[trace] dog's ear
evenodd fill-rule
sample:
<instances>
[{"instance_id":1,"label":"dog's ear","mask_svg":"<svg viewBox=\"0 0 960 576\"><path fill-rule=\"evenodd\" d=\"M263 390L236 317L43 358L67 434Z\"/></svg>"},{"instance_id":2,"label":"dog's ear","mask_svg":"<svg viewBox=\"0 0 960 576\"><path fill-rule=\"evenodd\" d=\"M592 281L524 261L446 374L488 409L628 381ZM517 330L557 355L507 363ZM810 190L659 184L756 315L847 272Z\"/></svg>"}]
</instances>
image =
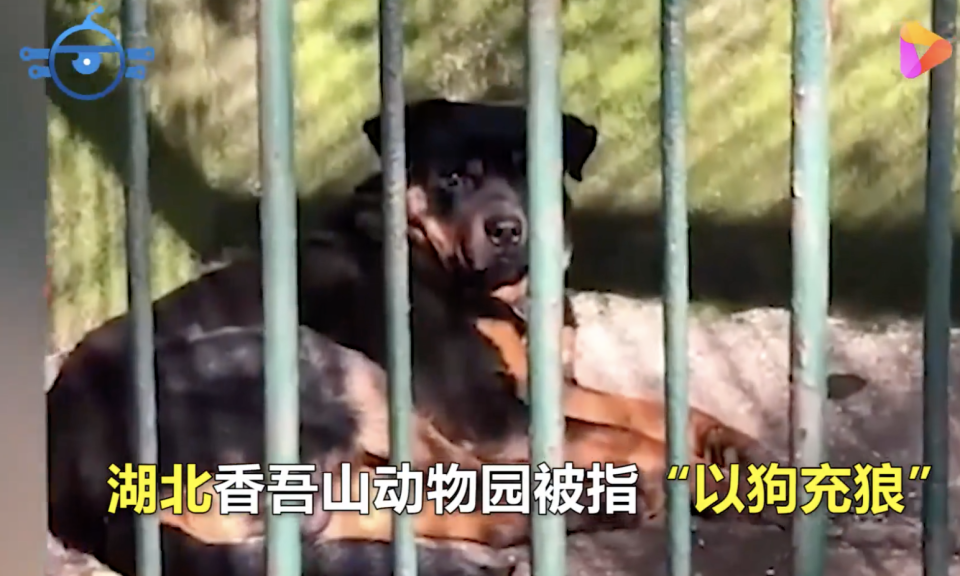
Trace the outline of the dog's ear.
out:
<instances>
[{"instance_id":1,"label":"dog's ear","mask_svg":"<svg viewBox=\"0 0 960 576\"><path fill-rule=\"evenodd\" d=\"M576 116L569 114L563 114L563 150L565 170L569 173L572 178L579 182L583 180L582 169L595 149L598 141L598 130L593 126L586 123Z\"/></svg>"},{"instance_id":2,"label":"dog's ear","mask_svg":"<svg viewBox=\"0 0 960 576\"><path fill-rule=\"evenodd\" d=\"M383 174L379 172L370 176L363 182L355 187L353 194L348 200L349 209L347 213L352 221L352 225L369 237L378 240L384 239L385 227L382 209L384 198L382 180Z\"/></svg>"},{"instance_id":3,"label":"dog's ear","mask_svg":"<svg viewBox=\"0 0 960 576\"><path fill-rule=\"evenodd\" d=\"M405 140L408 164L416 162L419 157L440 150L460 149L479 142L494 143L498 146L526 150L526 109L519 105L454 102L441 99L432 99L406 105L405 111ZM572 114L564 114L562 119L564 168L576 181L581 181L583 167L596 147L598 138L598 130ZM381 114L364 122L363 130L378 156L382 156Z\"/></svg>"},{"instance_id":4,"label":"dog's ear","mask_svg":"<svg viewBox=\"0 0 960 576\"><path fill-rule=\"evenodd\" d=\"M366 120L363 125L363 131L379 158L382 152L381 141L382 143L381 122L381 116L377 115L376 117Z\"/></svg>"},{"instance_id":5,"label":"dog's ear","mask_svg":"<svg viewBox=\"0 0 960 576\"><path fill-rule=\"evenodd\" d=\"M441 149L449 144L456 144L461 137L470 131L470 127L461 125L460 118L453 117L461 104L441 99L431 99L406 105L404 112L405 147L408 165L431 150ZM381 123L382 113L364 122L362 129L378 156L382 156L383 148Z\"/></svg>"}]
</instances>

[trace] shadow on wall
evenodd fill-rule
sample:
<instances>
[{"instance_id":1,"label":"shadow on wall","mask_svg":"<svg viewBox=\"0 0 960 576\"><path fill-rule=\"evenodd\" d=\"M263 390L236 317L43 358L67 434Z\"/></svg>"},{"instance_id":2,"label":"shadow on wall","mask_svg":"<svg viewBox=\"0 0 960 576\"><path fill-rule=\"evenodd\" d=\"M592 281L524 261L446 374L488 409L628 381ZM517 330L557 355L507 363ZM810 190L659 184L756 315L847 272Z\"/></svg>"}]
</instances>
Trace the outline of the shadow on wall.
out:
<instances>
[{"instance_id":1,"label":"shadow on wall","mask_svg":"<svg viewBox=\"0 0 960 576\"><path fill-rule=\"evenodd\" d=\"M865 332L858 323L836 318L830 322L828 371L849 376L831 378L832 386L847 388L824 405L824 438L829 462L835 467L888 463L905 469L920 463L923 434L922 330L918 322L891 322L881 330ZM757 438L782 463L788 462L790 414L789 405L789 314L782 310L758 309L731 315L691 318L689 329L689 398L692 405ZM595 293L579 293L573 300L580 326L577 343L577 376L583 385L625 395L664 398L662 308L658 303ZM834 564L827 574L919 574L921 481L911 479L905 470L902 486L904 513L889 512L873 515L831 514L831 543L833 561L852 562L847 571ZM791 574L789 533L740 529L728 524L703 522L697 527L694 564L704 576L752 573ZM593 568L582 573L635 574L641 560L658 562L663 550L647 542L632 533L631 544L612 547L607 554L587 553L576 559ZM949 427L943 432L952 449L949 465L951 528L956 535L960 511L957 489L960 399L951 397ZM960 377L960 331L953 331L951 383ZM863 497L853 488L847 497ZM739 554L722 555L722 551L739 550ZM873 560L882 561L883 568L871 565ZM842 481L853 485L853 476ZM599 542L615 541L601 536Z\"/></svg>"},{"instance_id":2,"label":"shadow on wall","mask_svg":"<svg viewBox=\"0 0 960 576\"><path fill-rule=\"evenodd\" d=\"M217 257L224 247L247 245L258 237L258 215L256 198L250 195L212 185L191 151L173 145L166 137L162 127L152 115L149 120L150 175L149 186L153 208L202 259ZM80 101L69 98L48 81L47 96L68 121L69 129L85 141L90 142L108 168L118 175L123 175L128 147L127 132L115 127L125 126L128 106L126 91L119 88L100 100ZM62 62L57 60L58 72L81 92L94 92L112 80L112 73L103 69L89 76L81 76L74 73ZM48 42L53 40L64 30L75 24L56 10L47 10L46 30ZM328 199L339 190L319 190L318 199Z\"/></svg>"},{"instance_id":3,"label":"shadow on wall","mask_svg":"<svg viewBox=\"0 0 960 576\"><path fill-rule=\"evenodd\" d=\"M707 215L693 213L690 218L691 300L724 304L736 310L760 306L788 307L790 302L792 268L789 213L784 212L748 221L719 222ZM831 300L836 309L860 318L880 314L921 314L923 309L926 271L923 221L910 220L896 226L866 225L850 228L834 225L831 231ZM573 258L571 286L581 290L609 291L631 296L650 297L660 294L663 276L662 218L655 212L614 212L581 208L574 216L574 240L578 257ZM953 286L960 286L960 252L953 251ZM952 290L954 319L960 312L960 290Z\"/></svg>"}]
</instances>

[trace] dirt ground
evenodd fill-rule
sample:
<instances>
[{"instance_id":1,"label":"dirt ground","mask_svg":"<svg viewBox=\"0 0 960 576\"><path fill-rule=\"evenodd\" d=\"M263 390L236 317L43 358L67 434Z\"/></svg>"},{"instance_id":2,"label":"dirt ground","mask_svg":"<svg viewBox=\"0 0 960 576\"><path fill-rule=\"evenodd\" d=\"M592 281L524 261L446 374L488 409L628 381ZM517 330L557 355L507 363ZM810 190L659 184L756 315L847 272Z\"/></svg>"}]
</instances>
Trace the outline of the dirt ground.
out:
<instances>
[{"instance_id":1,"label":"dirt ground","mask_svg":"<svg viewBox=\"0 0 960 576\"><path fill-rule=\"evenodd\" d=\"M921 329L918 323L896 322L869 325L833 318L830 327L830 371L855 374L867 380L867 388L846 399L829 403L827 414L829 459L834 466L888 462L898 467L919 463L921 451ZM787 432L788 315L785 311L762 309L734 315L692 319L689 332L691 404L762 438L769 448L785 459ZM586 292L575 297L575 310L581 323L576 374L582 384L632 395L662 395L662 352L661 309L658 303ZM878 517L832 517L826 571L830 576L918 576L923 572L920 560L920 484L904 477L905 513ZM792 574L791 534L774 529L740 524L695 522L693 569L697 576L767 576ZM662 530L644 529L568 537L568 573L572 576L654 576L666 573L664 536ZM54 538L48 538L48 576L104 576L110 573L90 559L62 549ZM952 527L955 535L960 502L957 455L960 451L952 450L950 469ZM960 331L954 331L952 346L952 382L960 382ZM951 398L951 446L960 441L957 397ZM525 548L504 553L519 562L518 576L529 574ZM960 574L960 564L955 555L950 574Z\"/></svg>"},{"instance_id":2,"label":"dirt ground","mask_svg":"<svg viewBox=\"0 0 960 576\"><path fill-rule=\"evenodd\" d=\"M920 462L922 439L922 331L919 323L899 322L867 324L832 318L830 322L830 373L855 374L867 380L867 388L843 400L829 403L826 416L829 461L836 466L889 462L895 466L909 466ZM691 319L689 338L691 404L760 437L785 462L788 431L788 313L781 310L759 309L738 314ZM610 295L583 293L575 298L575 308L582 325L578 346L577 377L582 384L636 395L662 395L663 352L660 304ZM877 517L840 517L831 519L827 574L920 575L920 483L904 479L904 513ZM699 523L693 558L694 573L703 576L791 574L790 533L742 525ZM582 574L601 572L615 576L665 574L662 532L572 537L569 542L573 569L583 566ZM957 449L952 450L950 468L952 527L956 535L959 506ZM960 331L953 331L951 383L960 381ZM960 443L957 396L951 398L950 446ZM960 573L956 557L950 573Z\"/></svg>"}]
</instances>

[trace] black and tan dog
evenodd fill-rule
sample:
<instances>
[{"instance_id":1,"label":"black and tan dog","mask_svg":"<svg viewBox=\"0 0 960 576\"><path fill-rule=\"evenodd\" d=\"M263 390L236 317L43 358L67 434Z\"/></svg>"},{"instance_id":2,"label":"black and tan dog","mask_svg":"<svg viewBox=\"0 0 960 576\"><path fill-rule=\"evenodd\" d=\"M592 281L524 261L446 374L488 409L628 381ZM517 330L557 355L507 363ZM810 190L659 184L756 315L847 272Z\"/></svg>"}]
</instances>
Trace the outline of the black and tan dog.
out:
<instances>
[{"instance_id":1,"label":"black and tan dog","mask_svg":"<svg viewBox=\"0 0 960 576\"><path fill-rule=\"evenodd\" d=\"M527 406L503 385L500 354L477 329L473 320L492 292L526 276L526 193L522 110L429 101L408 109L409 206L414 394L416 403L415 468L452 460L469 469L481 462L526 459ZM377 186L364 187L337 226L300 247L298 278L301 326L302 459L334 473L342 461L368 467L388 458L386 390L381 368L385 358L384 283ZM173 463L197 463L204 467L240 461L262 462L262 318L260 261L250 258L209 273L158 300L154 306L157 343L158 400L161 470L167 475ZM108 466L133 459L132 382L127 368L129 319L117 317L88 334L66 358L48 399L49 519L51 531L69 546L88 551L124 574L133 575L133 513L106 514ZM262 575L261 517L163 514L166 574ZM389 541L390 516L334 513L304 520L305 565L311 575L390 572L389 555L371 553L361 541ZM416 521L419 536L502 545L525 538L528 520L514 515L431 515L427 510ZM596 143L596 130L567 116L564 136L567 171L576 177ZM424 573L445 573L444 556L423 556Z\"/></svg>"},{"instance_id":2,"label":"black and tan dog","mask_svg":"<svg viewBox=\"0 0 960 576\"><path fill-rule=\"evenodd\" d=\"M371 424L357 408L357 390L368 388L371 394L386 394L384 372L366 358L302 327L299 337L301 461L315 466L314 515L301 517L305 575L388 574L390 569L390 513L324 512L321 494L328 487L339 501L342 482L349 481L356 500L359 475L385 462L362 449L361 429ZM218 465L264 462L264 427L263 336L260 327L227 327L165 339L157 347L159 467L154 477L159 489L156 503L176 495L158 481L161 476L173 477L173 464L195 464L198 471L215 471ZM122 364L100 364L81 381L65 373L48 398L50 437L50 530L69 546L92 554L122 574L136 574L133 515L127 508L108 515L112 492L105 471L134 459L131 377ZM211 510L205 514L161 512L164 573L191 576L239 576L263 574L263 516L218 514L220 498L210 481L198 489L198 497L210 498ZM503 524L478 514L434 514L430 502L416 518L417 533L447 540L495 541ZM441 547L421 551L422 570L428 574L495 574L494 566L477 565ZM424 421L417 421L418 460L465 462L470 469L469 456L454 450ZM341 463L352 465L350 478L339 475ZM322 472L334 472L326 488ZM266 510L265 492L261 492L260 510Z\"/></svg>"},{"instance_id":3,"label":"black and tan dog","mask_svg":"<svg viewBox=\"0 0 960 576\"><path fill-rule=\"evenodd\" d=\"M608 439L623 438L626 452L641 472L640 486L646 520L662 520L665 504L664 483L667 471L666 410L662 401L621 395L582 386L576 379L574 372L576 324L569 298L565 298L565 324L561 338L565 382L563 390L562 408L569 427L572 422L580 423L585 428L595 430ZM772 458L756 439L695 408L690 408L687 425L688 459L689 464L717 465L724 472L725 480L716 483L709 477L704 479L706 489L724 494L731 489L729 478L731 464L768 464ZM497 314L488 314L477 319L477 327L500 351L504 370L510 375L505 380L517 396L529 400L528 381L526 322L522 311L513 304ZM746 501L749 485L743 476L736 486L741 500ZM516 292L523 290L522 285L499 290L498 294L507 293L510 302L517 302ZM781 519L769 514L748 519L782 525ZM691 490L696 490L696 476L690 475Z\"/></svg>"},{"instance_id":4,"label":"black and tan dog","mask_svg":"<svg viewBox=\"0 0 960 576\"><path fill-rule=\"evenodd\" d=\"M482 296L460 310L466 315L475 314L476 327L497 351L505 387L517 397L525 398L527 381L524 315L522 311L526 294L526 274L517 277L515 265L506 272L472 257L470 242L482 235L469 233L477 223L460 220L455 210L438 219L436 211L455 206L450 197L471 198L470 181L462 177L484 178L484 162L474 161L461 164L461 169L440 170L453 175L453 187L461 192L453 195L431 195L412 186L408 199L415 224L411 237L415 246L426 247L445 263L444 282L454 279L458 289ZM567 431L566 458L582 468L600 460L620 464L636 464L644 474L642 486L649 516L661 512L666 461L665 410L661 402L606 393L579 386L573 378L572 363L575 322L569 300L565 299L564 366L568 381L563 397ZM515 190L524 190L525 135L519 130L510 137L499 126L521 126L526 122L522 109L432 102L408 109L406 122L413 125L421 124L424 114L441 126L461 126L472 135L470 139L456 140L442 129L407 142L408 150L424 150L440 159L443 151L454 151L462 144L474 151L486 150L492 141L496 148L483 153L495 169L503 167L515 175L508 183ZM725 469L732 463L767 463L772 456L755 439L697 409L691 409L687 428L691 464L716 464ZM506 435L466 437L455 427L441 427L441 431L460 446L467 446L483 463L526 460L529 446L525 433L510 429ZM573 117L564 117L564 158L567 171L576 181L582 177L581 169L595 146L596 132ZM379 120L374 118L363 127L375 149L381 151ZM523 220L518 218L505 227L523 244ZM380 205L378 181L365 188L370 205ZM478 395L468 406L498 406ZM781 519L765 514L755 519L782 525ZM435 175L414 173L414 181L430 181ZM473 277L481 267L485 284L477 286ZM525 420L525 416L501 414L504 421ZM525 254L514 253L508 259L515 263L525 260ZM746 498L748 483L740 479L741 498ZM731 487L725 480L713 487L723 492ZM569 210L569 197L564 194L564 214ZM459 206L471 215L469 200ZM572 249L568 233L566 246L568 258ZM517 411L517 405L503 401L502 405ZM483 422L499 422L493 414ZM489 388L470 388L487 393ZM452 403L443 401L444 411ZM436 164L445 168L443 159Z\"/></svg>"}]
</instances>

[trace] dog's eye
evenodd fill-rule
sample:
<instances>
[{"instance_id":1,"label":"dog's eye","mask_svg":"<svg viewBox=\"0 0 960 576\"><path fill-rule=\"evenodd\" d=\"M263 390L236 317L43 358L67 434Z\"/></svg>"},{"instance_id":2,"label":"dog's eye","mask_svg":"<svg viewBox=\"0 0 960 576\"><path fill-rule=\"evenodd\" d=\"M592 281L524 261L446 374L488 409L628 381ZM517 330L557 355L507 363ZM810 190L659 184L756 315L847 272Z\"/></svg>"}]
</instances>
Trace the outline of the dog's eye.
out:
<instances>
[{"instance_id":1,"label":"dog's eye","mask_svg":"<svg viewBox=\"0 0 960 576\"><path fill-rule=\"evenodd\" d=\"M527 166L527 155L525 150L515 150L511 155L511 160L514 168L518 170L525 171Z\"/></svg>"},{"instance_id":2,"label":"dog's eye","mask_svg":"<svg viewBox=\"0 0 960 576\"><path fill-rule=\"evenodd\" d=\"M445 176L440 180L440 187L444 190L450 193L459 193L463 187L464 181L459 173L453 173Z\"/></svg>"}]
</instances>

